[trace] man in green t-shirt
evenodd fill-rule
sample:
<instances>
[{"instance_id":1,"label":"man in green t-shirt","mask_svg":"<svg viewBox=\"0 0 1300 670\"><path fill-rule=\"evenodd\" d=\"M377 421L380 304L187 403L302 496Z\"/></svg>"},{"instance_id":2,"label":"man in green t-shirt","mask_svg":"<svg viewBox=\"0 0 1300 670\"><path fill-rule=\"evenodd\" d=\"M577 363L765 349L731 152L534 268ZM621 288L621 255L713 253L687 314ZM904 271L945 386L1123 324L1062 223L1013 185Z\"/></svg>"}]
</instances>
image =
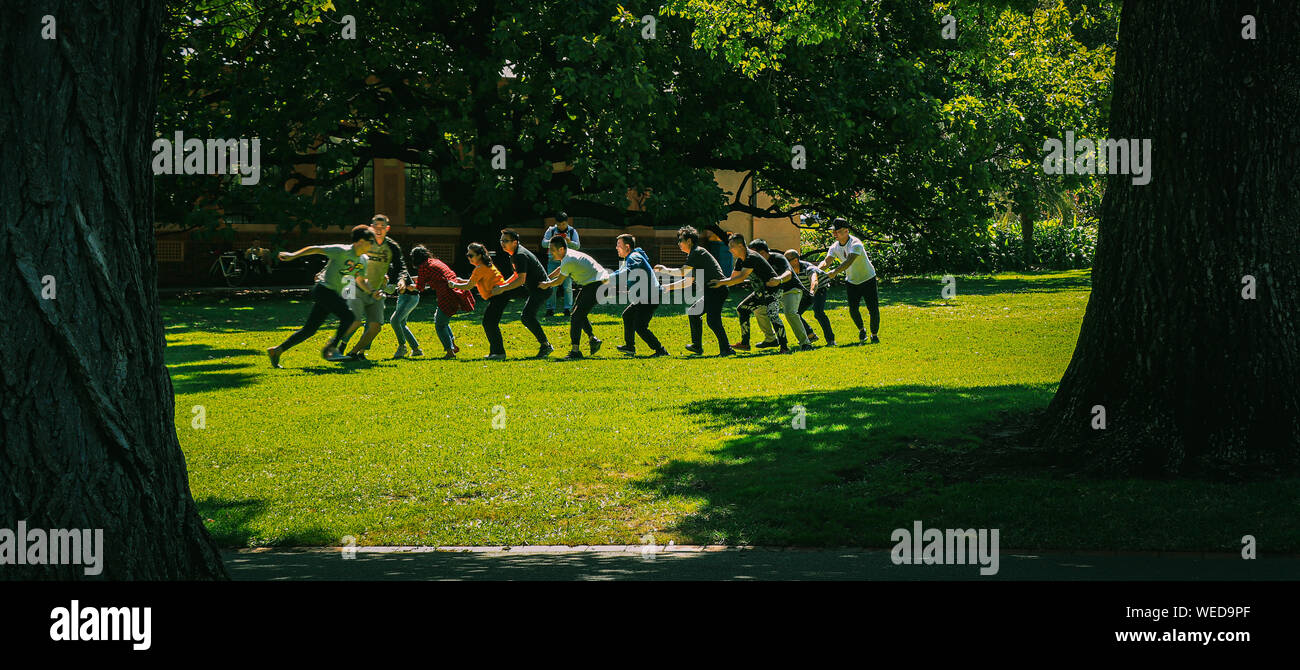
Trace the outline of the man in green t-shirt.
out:
<instances>
[{"instance_id":1,"label":"man in green t-shirt","mask_svg":"<svg viewBox=\"0 0 1300 670\"><path fill-rule=\"evenodd\" d=\"M292 253L281 252L278 259L286 261L309 255L324 255L329 259L311 292L314 303L306 322L303 327L291 335L281 344L266 350L273 367L281 368L279 361L281 354L310 337L317 331L330 313L339 317L339 326L334 336L322 350L322 356L329 361L348 360L339 351L337 347L342 335L355 319L344 298L349 293L360 291L370 292L371 288L365 274L367 262L365 253L370 250L375 240L374 234L367 225L353 227L351 244L309 246Z\"/></svg>"},{"instance_id":2,"label":"man in green t-shirt","mask_svg":"<svg viewBox=\"0 0 1300 670\"><path fill-rule=\"evenodd\" d=\"M385 322L386 292L388 285L395 285L391 292L398 293L410 282L405 265L403 251L396 241L387 235L390 225L388 217L380 213L373 217L369 227L375 233L375 241L367 255L366 276L370 286L376 290L369 292L360 292L346 297L348 306L356 319L344 333L339 343L340 350L346 350L348 341L354 332L364 323L365 329L360 339L348 355L355 360L366 360L366 352Z\"/></svg>"}]
</instances>

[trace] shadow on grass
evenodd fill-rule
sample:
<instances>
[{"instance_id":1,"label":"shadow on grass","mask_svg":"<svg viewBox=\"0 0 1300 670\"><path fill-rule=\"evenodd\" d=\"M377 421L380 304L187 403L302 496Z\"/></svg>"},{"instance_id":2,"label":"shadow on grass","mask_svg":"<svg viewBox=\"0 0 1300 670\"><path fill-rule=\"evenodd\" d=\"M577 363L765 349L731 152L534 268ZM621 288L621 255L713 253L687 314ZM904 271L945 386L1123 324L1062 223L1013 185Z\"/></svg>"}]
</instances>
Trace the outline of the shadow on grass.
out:
<instances>
[{"instance_id":1,"label":"shadow on grass","mask_svg":"<svg viewBox=\"0 0 1300 670\"><path fill-rule=\"evenodd\" d=\"M705 460L677 460L661 465L650 478L636 484L664 496L703 499L699 509L670 529L685 535L685 542L776 545L885 546L889 537L874 530L882 526L909 527L914 516L898 513L913 500L954 482L1010 473L1004 465L985 462L980 470L969 470L974 454L986 441L972 432L1006 412L1030 412L1048 403L1054 385L1012 385L964 388L912 386L848 390L755 398L717 399L691 405L701 430L733 434Z\"/></svg>"},{"instance_id":2,"label":"shadow on grass","mask_svg":"<svg viewBox=\"0 0 1300 670\"><path fill-rule=\"evenodd\" d=\"M237 500L210 497L195 500L197 508L215 542L222 548L261 546L318 546L339 545L342 539L317 527L305 526L296 526L285 535L276 537L273 541L259 535L254 531L255 522L267 512L267 504L264 500L252 499Z\"/></svg>"},{"instance_id":3,"label":"shadow on grass","mask_svg":"<svg viewBox=\"0 0 1300 670\"><path fill-rule=\"evenodd\" d=\"M169 344L165 348L165 357L169 365L185 364L203 360L265 355L263 351L251 348L243 349L232 349L214 348L206 344L195 343L189 344Z\"/></svg>"},{"instance_id":4,"label":"shadow on grass","mask_svg":"<svg viewBox=\"0 0 1300 670\"><path fill-rule=\"evenodd\" d=\"M249 386L256 377L248 372L233 372L253 367L251 363L216 362L210 363L185 365L169 368L174 394L184 394L224 390Z\"/></svg>"},{"instance_id":5,"label":"shadow on grass","mask_svg":"<svg viewBox=\"0 0 1300 670\"><path fill-rule=\"evenodd\" d=\"M698 500L698 508L667 529L681 534L683 543L890 547L893 529L908 528L918 519L931 528L1001 528L1003 548L1023 549L1239 552L1243 534L1269 535L1273 551L1289 552L1300 546L1300 536L1290 512L1300 503L1300 478L1247 482L1223 482L1194 478L1160 479L1082 477L1056 463L1050 454L1033 446L1035 421L1052 396L1055 384L960 387L905 386L699 402L691 407L701 430L728 434L706 459L668 461L635 485L659 495ZM801 414L807 422L803 430L793 425Z\"/></svg>"}]
</instances>

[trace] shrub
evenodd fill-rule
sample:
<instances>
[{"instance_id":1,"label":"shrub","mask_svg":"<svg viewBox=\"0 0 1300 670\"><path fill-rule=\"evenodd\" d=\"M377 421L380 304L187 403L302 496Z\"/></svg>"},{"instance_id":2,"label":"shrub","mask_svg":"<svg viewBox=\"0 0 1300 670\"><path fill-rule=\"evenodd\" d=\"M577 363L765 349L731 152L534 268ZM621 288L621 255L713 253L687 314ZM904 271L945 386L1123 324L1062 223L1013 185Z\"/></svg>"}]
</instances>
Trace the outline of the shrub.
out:
<instances>
[{"instance_id":1,"label":"shrub","mask_svg":"<svg viewBox=\"0 0 1300 670\"><path fill-rule=\"evenodd\" d=\"M917 235L884 242L866 242L868 256L879 273L885 276L1013 271L1031 269L1072 269L1091 267L1095 253L1096 241L1096 225L1064 226L1058 221L1040 222L1035 228L1033 257L1026 260L1019 222L991 222L984 230L968 229L937 240ZM805 249L820 249L832 242L828 233L806 231L803 240Z\"/></svg>"}]
</instances>

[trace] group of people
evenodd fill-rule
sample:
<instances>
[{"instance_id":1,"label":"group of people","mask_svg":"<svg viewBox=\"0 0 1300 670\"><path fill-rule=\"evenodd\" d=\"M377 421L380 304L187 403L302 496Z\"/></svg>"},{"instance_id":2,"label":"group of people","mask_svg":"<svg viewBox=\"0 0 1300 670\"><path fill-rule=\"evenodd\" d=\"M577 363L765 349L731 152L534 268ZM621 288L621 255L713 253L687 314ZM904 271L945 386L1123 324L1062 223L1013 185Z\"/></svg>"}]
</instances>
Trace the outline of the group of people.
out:
<instances>
[{"instance_id":1,"label":"group of people","mask_svg":"<svg viewBox=\"0 0 1300 670\"><path fill-rule=\"evenodd\" d=\"M617 236L615 244L621 267L611 272L580 248L578 233L561 212L543 237L547 264L523 245L517 230L503 229L498 242L509 257L508 278L497 268L485 244L470 243L465 253L474 270L464 279L422 245L411 249L408 267L401 246L389 236L389 219L381 214L351 230L351 244L320 245L278 254L281 262L316 254L328 258L311 291L313 306L303 327L266 352L273 367L280 368L281 354L312 336L332 313L340 324L321 352L326 361L363 360L385 322L386 298L396 295L396 306L388 320L399 342L393 358L425 355L407 322L423 295L433 291L437 304L433 324L447 359L461 353L448 320L457 313L475 311L475 291L486 304L482 324L489 347L486 359L501 360L507 357L499 322L511 300L523 299L521 322L538 342L537 358L547 357L555 350L537 316L544 305L551 317L560 299L569 322L570 349L565 359L583 359L581 346L585 338L590 356L596 354L604 342L595 336L589 316L601 295L616 295L627 304L622 313L623 344L614 348L624 355L636 356L638 337L653 357L670 355L649 325L667 295L701 282L687 308L691 342L685 350L702 355L705 323L716 338L720 357L755 348L779 348L780 353L812 349L819 336L802 315L811 308L828 347L837 344L824 304L833 278L844 276L851 319L858 328L858 341L877 343L880 322L876 274L863 245L841 217L831 224L835 241L819 264L803 260L797 250L772 250L763 239L751 240L710 225L703 235L691 225L678 229L677 244L686 257L682 267L655 266L630 233ZM731 287L748 283L751 292L737 305L741 339L730 343L721 314ZM751 319L757 320L764 339L751 345ZM364 332L348 352L348 342L364 323ZM859 310L864 303L869 315L869 335Z\"/></svg>"}]
</instances>

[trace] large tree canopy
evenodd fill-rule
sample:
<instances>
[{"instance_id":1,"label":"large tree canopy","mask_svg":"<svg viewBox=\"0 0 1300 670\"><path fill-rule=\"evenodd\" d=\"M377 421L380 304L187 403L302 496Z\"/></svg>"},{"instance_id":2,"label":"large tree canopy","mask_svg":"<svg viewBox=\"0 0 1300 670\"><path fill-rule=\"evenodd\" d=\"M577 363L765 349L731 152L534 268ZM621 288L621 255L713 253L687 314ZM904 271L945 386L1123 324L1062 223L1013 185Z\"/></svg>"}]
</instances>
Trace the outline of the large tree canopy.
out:
<instances>
[{"instance_id":1,"label":"large tree canopy","mask_svg":"<svg viewBox=\"0 0 1300 670\"><path fill-rule=\"evenodd\" d=\"M983 223L998 204L1026 186L1009 175L1024 173L1026 138L1061 116L1037 108L1095 110L1092 100L1020 101L1027 110L1008 109L1005 98L1025 79L1068 80L1072 97L1096 76L1095 66L1057 71L1047 56L1011 71L1002 41L1037 43L1048 32L1057 58L1073 42L1071 15L1062 9L1029 29L998 12L965 16L957 43L940 36L941 8L910 0L869 3L819 3L811 15L776 7L782 28L763 29L766 14L707 10L698 3L670 4L650 29L641 13L610 3L447 1L435 11L415 0L383 0L372 3L262 5L238 2L175 3L170 20L175 48L168 52L158 130L165 135L178 128L217 137L261 137L265 177L258 187L236 186L217 178L175 178L159 205L164 220L212 221L213 205L290 226L335 225L355 218L354 191L346 187L373 158L397 158L437 174L432 217L478 225L540 216L559 209L620 224L712 223L730 211L791 220L808 211L849 216L871 235L939 246L955 231ZM718 169L735 170L775 199L769 208L720 191L712 177ZM628 190L649 195L644 212L627 210ZM492 168L495 145L506 149L506 170ZM356 40L344 39L345 15L356 18ZM314 200L293 195L307 186L320 187ZM758 31L738 31L725 21L746 21ZM770 57L751 61L756 44Z\"/></svg>"}]
</instances>

